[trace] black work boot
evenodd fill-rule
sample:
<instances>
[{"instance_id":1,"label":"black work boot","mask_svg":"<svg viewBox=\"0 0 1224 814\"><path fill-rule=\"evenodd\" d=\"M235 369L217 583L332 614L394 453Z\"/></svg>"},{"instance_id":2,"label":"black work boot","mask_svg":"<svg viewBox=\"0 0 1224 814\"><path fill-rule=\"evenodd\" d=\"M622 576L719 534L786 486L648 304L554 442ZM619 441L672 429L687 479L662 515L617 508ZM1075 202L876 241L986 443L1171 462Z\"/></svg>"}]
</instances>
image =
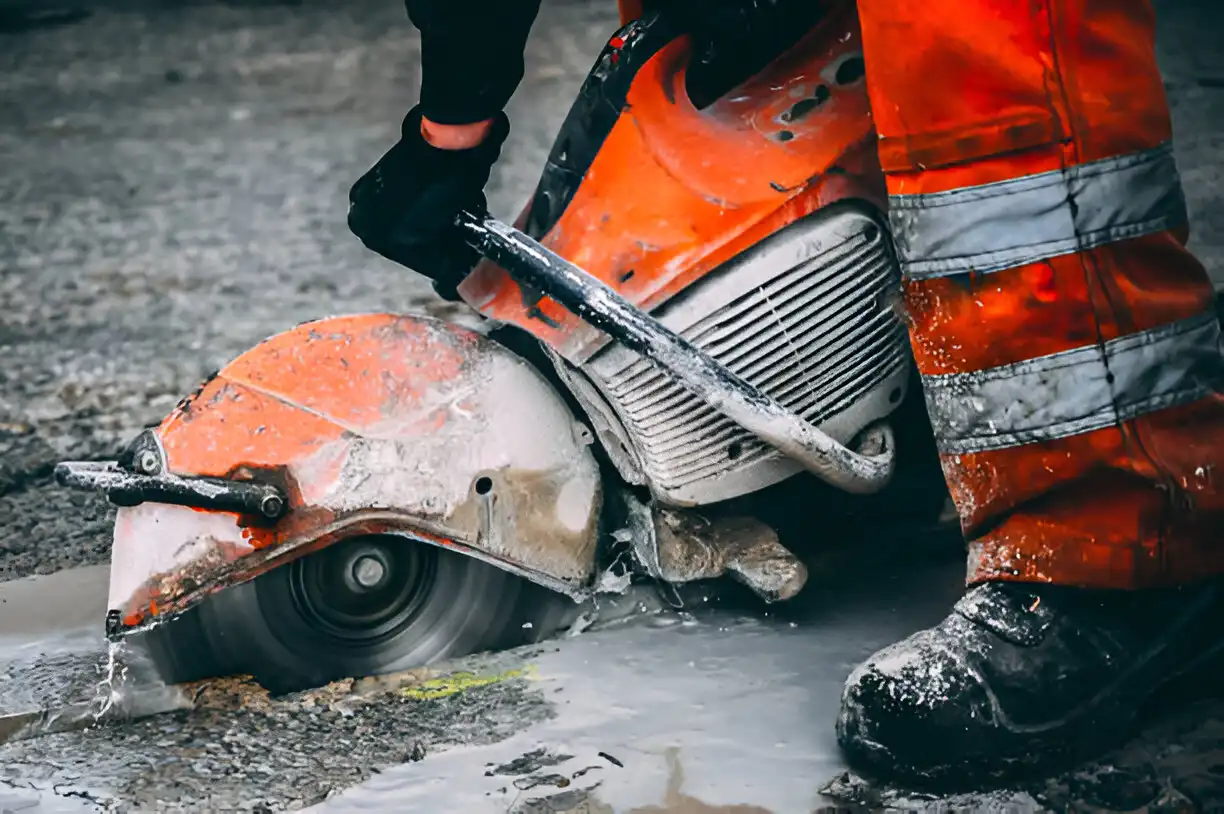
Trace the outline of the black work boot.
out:
<instances>
[{"instance_id":1,"label":"black work boot","mask_svg":"<svg viewBox=\"0 0 1224 814\"><path fill-rule=\"evenodd\" d=\"M878 652L851 674L844 690L836 734L852 765L883 776L945 784L1011 777L1028 770L1055 768L1108 747L1125 735L1141 704L1163 685L1224 649L1224 590L1217 582L1176 590L1109 592L1026 584L990 583L971 588L942 623Z\"/></svg>"}]
</instances>

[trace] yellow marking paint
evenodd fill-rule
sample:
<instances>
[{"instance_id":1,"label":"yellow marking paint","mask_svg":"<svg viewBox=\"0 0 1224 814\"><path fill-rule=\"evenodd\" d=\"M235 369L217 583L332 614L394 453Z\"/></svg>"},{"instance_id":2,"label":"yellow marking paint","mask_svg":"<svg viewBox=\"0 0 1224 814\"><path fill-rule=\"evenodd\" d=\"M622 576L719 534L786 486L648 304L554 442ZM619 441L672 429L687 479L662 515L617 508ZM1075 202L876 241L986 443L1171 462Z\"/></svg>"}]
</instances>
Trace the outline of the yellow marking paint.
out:
<instances>
[{"instance_id":1,"label":"yellow marking paint","mask_svg":"<svg viewBox=\"0 0 1224 814\"><path fill-rule=\"evenodd\" d=\"M429 680L401 690L401 695L418 700L430 700L454 695L472 689L500 683L517 678L527 677L535 673L535 665L526 665L521 668L509 670L500 673L481 675L469 672L458 672L442 678Z\"/></svg>"}]
</instances>

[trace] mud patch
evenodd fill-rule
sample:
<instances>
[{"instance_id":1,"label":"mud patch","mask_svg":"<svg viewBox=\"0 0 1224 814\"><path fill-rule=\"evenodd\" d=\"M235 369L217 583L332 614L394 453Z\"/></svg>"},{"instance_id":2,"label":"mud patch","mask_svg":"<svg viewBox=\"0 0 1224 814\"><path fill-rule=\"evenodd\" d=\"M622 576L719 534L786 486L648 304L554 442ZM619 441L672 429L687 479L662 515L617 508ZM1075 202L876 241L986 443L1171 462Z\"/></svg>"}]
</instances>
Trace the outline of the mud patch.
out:
<instances>
[{"instance_id":1,"label":"mud patch","mask_svg":"<svg viewBox=\"0 0 1224 814\"><path fill-rule=\"evenodd\" d=\"M554 753L544 747L527 753L507 763L492 768L486 772L486 776L513 776L517 777L531 774L537 772L542 768L555 766L572 759L572 755Z\"/></svg>"}]
</instances>

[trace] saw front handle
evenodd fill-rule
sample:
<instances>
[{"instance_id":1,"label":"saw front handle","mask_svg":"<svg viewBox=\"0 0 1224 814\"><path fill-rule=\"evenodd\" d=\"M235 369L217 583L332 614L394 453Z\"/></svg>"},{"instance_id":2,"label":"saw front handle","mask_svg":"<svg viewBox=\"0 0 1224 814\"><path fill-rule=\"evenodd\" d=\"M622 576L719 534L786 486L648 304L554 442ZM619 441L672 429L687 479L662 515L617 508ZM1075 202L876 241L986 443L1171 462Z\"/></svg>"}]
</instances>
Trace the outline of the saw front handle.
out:
<instances>
[{"instance_id":1,"label":"saw front handle","mask_svg":"<svg viewBox=\"0 0 1224 814\"><path fill-rule=\"evenodd\" d=\"M64 462L57 465L53 473L61 486L104 492L115 505L134 506L146 502L153 502L220 511L227 511L271 521L279 519L284 513L287 505L285 497L274 485L216 478L179 476L151 467L144 472L126 468L116 461L99 462Z\"/></svg>"},{"instance_id":2,"label":"saw front handle","mask_svg":"<svg viewBox=\"0 0 1224 814\"><path fill-rule=\"evenodd\" d=\"M519 283L541 291L585 321L659 366L711 407L805 467L809 472L843 491L860 494L877 492L887 484L895 468L895 446L890 428L883 424L867 429L857 451L844 446L622 297L618 292L522 232L494 218L465 212L456 220L468 244L480 254L503 268Z\"/></svg>"}]
</instances>

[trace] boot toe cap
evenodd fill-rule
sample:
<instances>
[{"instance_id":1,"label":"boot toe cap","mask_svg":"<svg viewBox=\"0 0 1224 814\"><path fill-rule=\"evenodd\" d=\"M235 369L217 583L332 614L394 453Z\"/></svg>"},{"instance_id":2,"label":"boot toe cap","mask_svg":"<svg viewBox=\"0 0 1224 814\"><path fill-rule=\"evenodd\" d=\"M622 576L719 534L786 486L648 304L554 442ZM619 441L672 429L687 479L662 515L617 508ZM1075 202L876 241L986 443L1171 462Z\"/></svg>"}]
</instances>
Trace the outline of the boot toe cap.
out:
<instances>
[{"instance_id":1,"label":"boot toe cap","mask_svg":"<svg viewBox=\"0 0 1224 814\"><path fill-rule=\"evenodd\" d=\"M844 689L837 727L838 740L850 758L869 767L925 775L940 774L971 761L986 734L996 727L990 696L967 654L951 645L947 638L933 631L923 631L874 655L851 674Z\"/></svg>"}]
</instances>

